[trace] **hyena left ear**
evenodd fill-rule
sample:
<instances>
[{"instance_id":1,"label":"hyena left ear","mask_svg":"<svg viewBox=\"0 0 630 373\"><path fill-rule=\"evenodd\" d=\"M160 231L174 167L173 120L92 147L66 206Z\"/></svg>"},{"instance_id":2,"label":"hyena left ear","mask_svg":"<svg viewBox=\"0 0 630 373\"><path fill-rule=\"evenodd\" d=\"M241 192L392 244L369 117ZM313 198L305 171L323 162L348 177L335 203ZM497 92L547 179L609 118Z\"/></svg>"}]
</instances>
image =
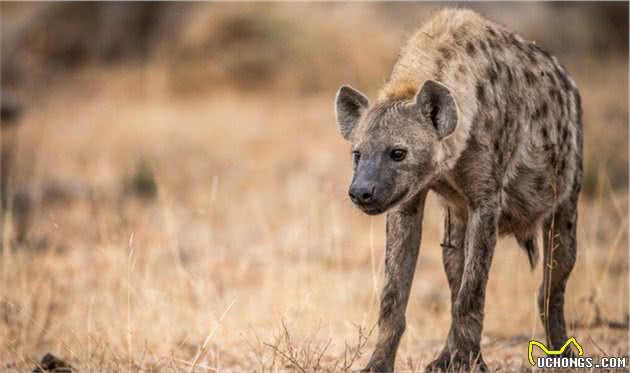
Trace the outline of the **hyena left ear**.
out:
<instances>
[{"instance_id":1,"label":"hyena left ear","mask_svg":"<svg viewBox=\"0 0 630 373\"><path fill-rule=\"evenodd\" d=\"M369 103L368 99L363 94L349 86L346 85L341 87L337 93L335 107L338 126L340 132L344 139L349 140L352 132L358 122L363 111L368 107Z\"/></svg>"},{"instance_id":2,"label":"hyena left ear","mask_svg":"<svg viewBox=\"0 0 630 373\"><path fill-rule=\"evenodd\" d=\"M419 91L416 96L416 104L421 113L424 117L429 119L441 139L449 135L456 128L458 119L457 108L455 99L448 88L444 85L438 82L431 80L427 80Z\"/></svg>"}]
</instances>

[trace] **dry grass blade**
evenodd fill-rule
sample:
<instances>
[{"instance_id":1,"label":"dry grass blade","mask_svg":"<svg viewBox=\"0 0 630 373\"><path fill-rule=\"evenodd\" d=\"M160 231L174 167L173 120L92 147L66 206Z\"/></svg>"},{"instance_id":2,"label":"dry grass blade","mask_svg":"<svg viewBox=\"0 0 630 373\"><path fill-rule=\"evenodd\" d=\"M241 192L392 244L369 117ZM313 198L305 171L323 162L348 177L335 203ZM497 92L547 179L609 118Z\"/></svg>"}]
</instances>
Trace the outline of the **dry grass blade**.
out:
<instances>
[{"instance_id":1,"label":"dry grass blade","mask_svg":"<svg viewBox=\"0 0 630 373\"><path fill-rule=\"evenodd\" d=\"M218 321L217 324L207 336L202 345L198 349L187 373L192 373L202 353L204 353L207 346L225 317L236 301L236 299L234 299L223 312Z\"/></svg>"},{"instance_id":2,"label":"dry grass blade","mask_svg":"<svg viewBox=\"0 0 630 373\"><path fill-rule=\"evenodd\" d=\"M374 324L370 329L366 335L364 329L361 325L355 325L358 331L357 336L357 340L356 345L352 348L346 344L344 350L343 371L346 371L350 370L354 363L362 356L363 350L376 327L378 324Z\"/></svg>"}]
</instances>

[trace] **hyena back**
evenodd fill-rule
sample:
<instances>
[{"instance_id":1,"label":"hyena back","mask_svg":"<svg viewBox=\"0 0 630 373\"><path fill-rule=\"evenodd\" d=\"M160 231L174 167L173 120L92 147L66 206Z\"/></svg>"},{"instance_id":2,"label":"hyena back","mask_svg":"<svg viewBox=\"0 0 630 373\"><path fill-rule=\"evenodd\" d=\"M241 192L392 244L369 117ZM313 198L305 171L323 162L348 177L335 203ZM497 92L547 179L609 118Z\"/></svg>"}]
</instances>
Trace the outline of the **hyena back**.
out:
<instances>
[{"instance_id":1,"label":"hyena back","mask_svg":"<svg viewBox=\"0 0 630 373\"><path fill-rule=\"evenodd\" d=\"M384 286L381 297L378 342L366 370L393 371L396 351L405 327L405 313L421 239L421 222L426 194L430 189L440 196L445 205L445 228L442 246L444 266L451 292L452 324L443 350L427 370L469 369L487 370L480 348L486 286L497 235L513 235L526 252L532 267L536 264L538 253L536 235L542 228L545 270L539 293L539 309L550 348L559 349L567 339L563 308L565 287L576 258L577 203L582 177L582 132L580 96L574 82L555 58L540 47L471 11L463 10L442 10L415 33L403 48L389 80L371 106L366 97L349 86L342 87L337 94L336 109L340 132L353 146L354 173L349 192L351 200L367 214L387 213L387 233Z\"/></svg>"}]
</instances>

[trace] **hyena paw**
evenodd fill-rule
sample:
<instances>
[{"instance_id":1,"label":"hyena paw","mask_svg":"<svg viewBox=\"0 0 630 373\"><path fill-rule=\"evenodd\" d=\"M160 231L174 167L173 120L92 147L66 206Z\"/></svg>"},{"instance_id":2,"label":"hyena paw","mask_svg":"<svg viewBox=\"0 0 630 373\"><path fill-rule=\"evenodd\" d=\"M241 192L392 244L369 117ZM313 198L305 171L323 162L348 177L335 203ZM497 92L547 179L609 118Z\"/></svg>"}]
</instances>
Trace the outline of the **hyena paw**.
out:
<instances>
[{"instance_id":1,"label":"hyena paw","mask_svg":"<svg viewBox=\"0 0 630 373\"><path fill-rule=\"evenodd\" d=\"M359 371L360 372L381 373L389 373L394 371L394 369L392 365L387 363L388 362L382 362L376 361L378 362L370 362L367 367Z\"/></svg>"},{"instance_id":2,"label":"hyena paw","mask_svg":"<svg viewBox=\"0 0 630 373\"><path fill-rule=\"evenodd\" d=\"M449 372L469 372L490 373L490 370L484 362L482 357L480 355L477 359L469 358L470 354L453 354L449 351L445 350L433 361L427 366L425 372L430 373L436 373L440 372L444 373Z\"/></svg>"}]
</instances>

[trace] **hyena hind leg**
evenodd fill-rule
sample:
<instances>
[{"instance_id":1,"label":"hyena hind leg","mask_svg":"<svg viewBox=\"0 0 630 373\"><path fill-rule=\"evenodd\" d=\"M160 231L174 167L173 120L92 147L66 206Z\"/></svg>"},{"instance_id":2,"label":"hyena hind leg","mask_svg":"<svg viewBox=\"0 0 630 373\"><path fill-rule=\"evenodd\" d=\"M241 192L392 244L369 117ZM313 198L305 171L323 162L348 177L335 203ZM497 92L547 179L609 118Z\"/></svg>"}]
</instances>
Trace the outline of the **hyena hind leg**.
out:
<instances>
[{"instance_id":1,"label":"hyena hind leg","mask_svg":"<svg viewBox=\"0 0 630 373\"><path fill-rule=\"evenodd\" d=\"M566 284L575 263L577 250L576 243L577 201L577 194L557 206L556 211L543 222L544 253L543 262L543 281L539 289L538 302L540 316L546 332L548 348L553 349L560 349L567 339L566 326L564 314L564 303ZM567 349L566 355L572 354Z\"/></svg>"}]
</instances>

